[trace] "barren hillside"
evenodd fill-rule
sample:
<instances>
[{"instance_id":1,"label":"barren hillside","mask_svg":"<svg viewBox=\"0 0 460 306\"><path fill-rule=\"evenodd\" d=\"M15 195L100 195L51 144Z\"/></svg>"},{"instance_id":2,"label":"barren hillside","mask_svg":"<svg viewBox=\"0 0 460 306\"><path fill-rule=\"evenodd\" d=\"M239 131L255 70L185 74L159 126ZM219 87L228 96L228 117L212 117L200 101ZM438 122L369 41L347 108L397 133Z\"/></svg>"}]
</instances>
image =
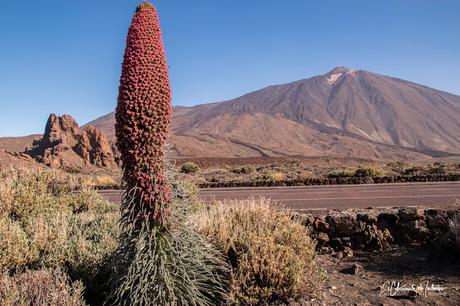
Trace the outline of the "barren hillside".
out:
<instances>
[{"instance_id":1,"label":"barren hillside","mask_svg":"<svg viewBox=\"0 0 460 306\"><path fill-rule=\"evenodd\" d=\"M236 157L301 155L308 156L328 155L384 159L413 159L454 155L460 154L460 97L410 82L365 71L338 67L323 75L282 85L271 86L229 101L192 107L175 107L171 140L174 156L201 157ZM114 134L114 114L112 113L88 123L99 128L112 138Z\"/></svg>"}]
</instances>

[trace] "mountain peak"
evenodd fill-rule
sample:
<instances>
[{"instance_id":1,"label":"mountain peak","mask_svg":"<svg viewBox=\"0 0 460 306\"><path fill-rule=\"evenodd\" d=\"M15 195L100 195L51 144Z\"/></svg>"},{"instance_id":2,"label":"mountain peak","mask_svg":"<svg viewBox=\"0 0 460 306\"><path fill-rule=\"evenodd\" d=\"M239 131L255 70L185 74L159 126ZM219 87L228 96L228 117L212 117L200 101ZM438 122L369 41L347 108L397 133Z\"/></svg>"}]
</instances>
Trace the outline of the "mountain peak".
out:
<instances>
[{"instance_id":1,"label":"mountain peak","mask_svg":"<svg viewBox=\"0 0 460 306\"><path fill-rule=\"evenodd\" d=\"M344 74L347 74L354 71L346 67L340 66L341 67L336 67L325 75L325 76L327 79L327 80L331 86L335 84Z\"/></svg>"},{"instance_id":2,"label":"mountain peak","mask_svg":"<svg viewBox=\"0 0 460 306\"><path fill-rule=\"evenodd\" d=\"M346 73L352 70L348 68L343 66L338 66L340 67L336 67L325 75L339 74L342 73Z\"/></svg>"},{"instance_id":3,"label":"mountain peak","mask_svg":"<svg viewBox=\"0 0 460 306\"><path fill-rule=\"evenodd\" d=\"M337 67L327 73L308 79L265 88L225 102L202 105L175 111L172 129L173 136L171 141L175 156L192 157L239 157L305 155L335 155L382 159L393 159L424 158L446 156L450 154L460 154L460 141L458 125L460 114L460 97L443 93L417 84L381 75L377 78L373 78L374 73L350 69L346 67ZM106 129L113 138L115 117L99 119L91 124Z\"/></svg>"}]
</instances>

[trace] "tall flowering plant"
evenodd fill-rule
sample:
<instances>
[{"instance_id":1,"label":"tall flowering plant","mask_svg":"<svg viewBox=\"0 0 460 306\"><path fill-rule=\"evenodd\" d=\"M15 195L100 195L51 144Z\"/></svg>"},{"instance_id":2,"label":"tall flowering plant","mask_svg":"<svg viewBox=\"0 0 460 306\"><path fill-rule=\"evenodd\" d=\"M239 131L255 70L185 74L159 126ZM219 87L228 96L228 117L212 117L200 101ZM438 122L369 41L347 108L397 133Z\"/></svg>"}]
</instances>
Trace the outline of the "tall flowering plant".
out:
<instances>
[{"instance_id":1,"label":"tall flowering plant","mask_svg":"<svg viewBox=\"0 0 460 306\"><path fill-rule=\"evenodd\" d=\"M120 83L118 101L116 112L116 127L117 147L120 152L124 174L124 180L127 199L124 203L129 214L138 222L146 221L153 225L164 224L168 217L171 198L171 191L165 176L163 162L164 154L163 147L169 131L171 119L171 97L168 71L159 20L155 7L149 3L143 3L138 6L129 29L128 33Z\"/></svg>"},{"instance_id":2,"label":"tall flowering plant","mask_svg":"<svg viewBox=\"0 0 460 306\"><path fill-rule=\"evenodd\" d=\"M120 152L123 169L124 192L121 207L121 231L118 248L113 260L112 291L107 297L106 304L119 305L222 305L226 299L229 286L229 268L221 254L192 228L187 221L189 209L188 196L179 183L168 184L167 174L170 181L174 180L173 169L165 170L163 146L169 131L171 119L171 98L168 71L157 12L153 5L145 2L137 7L129 30L122 68L116 117L117 148Z\"/></svg>"}]
</instances>

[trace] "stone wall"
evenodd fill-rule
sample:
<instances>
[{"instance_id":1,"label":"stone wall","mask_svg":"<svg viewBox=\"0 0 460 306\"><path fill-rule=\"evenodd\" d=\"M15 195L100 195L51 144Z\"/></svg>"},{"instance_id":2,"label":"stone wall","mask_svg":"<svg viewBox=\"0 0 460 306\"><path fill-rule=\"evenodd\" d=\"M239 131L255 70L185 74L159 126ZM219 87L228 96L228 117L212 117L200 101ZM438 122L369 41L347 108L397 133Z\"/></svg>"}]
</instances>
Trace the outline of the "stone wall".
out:
<instances>
[{"instance_id":1,"label":"stone wall","mask_svg":"<svg viewBox=\"0 0 460 306\"><path fill-rule=\"evenodd\" d=\"M318 212L295 214L295 218L310 229L313 237L317 239L318 243L317 248L319 252L335 254L339 257L353 256L353 250L382 250L396 244L408 244L429 245L435 251L443 251L456 248L456 239L453 235L451 228L452 224L460 215L460 207L440 209L405 208L382 210L378 211L373 209L363 210L348 210L340 212L335 211L330 213Z\"/></svg>"},{"instance_id":2,"label":"stone wall","mask_svg":"<svg viewBox=\"0 0 460 306\"><path fill-rule=\"evenodd\" d=\"M394 176L370 177L351 177L329 178L315 178L297 179L274 181L241 181L219 182L210 182L202 183L198 185L201 188L211 188L234 187L264 187L287 186L299 186L322 185L336 185L359 184L370 184L374 183L378 184L385 183L423 182L448 181L460 181L460 175L456 174L438 175L431 175Z\"/></svg>"}]
</instances>

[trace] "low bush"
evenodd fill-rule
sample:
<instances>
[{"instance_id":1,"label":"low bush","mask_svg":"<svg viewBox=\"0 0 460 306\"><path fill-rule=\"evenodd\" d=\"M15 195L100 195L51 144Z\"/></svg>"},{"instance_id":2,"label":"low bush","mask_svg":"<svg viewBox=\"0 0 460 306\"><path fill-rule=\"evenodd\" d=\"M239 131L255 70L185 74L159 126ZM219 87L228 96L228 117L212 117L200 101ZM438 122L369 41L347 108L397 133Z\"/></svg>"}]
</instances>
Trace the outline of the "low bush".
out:
<instances>
[{"instance_id":1,"label":"low bush","mask_svg":"<svg viewBox=\"0 0 460 306\"><path fill-rule=\"evenodd\" d=\"M301 170L297 172L297 178L302 179L308 179L317 178L317 176L313 175L315 174L310 171L302 170Z\"/></svg>"},{"instance_id":2,"label":"low bush","mask_svg":"<svg viewBox=\"0 0 460 306\"><path fill-rule=\"evenodd\" d=\"M76 189L64 182L73 182L73 177L55 171L43 170L12 169L0 172L0 176L11 175L0 183L0 238L0 244L5 251L0 258L0 271L16 270L20 268L50 267L55 268L70 264L71 269L85 260L98 261L114 250L118 233L116 221L118 217L117 206L106 201L94 191L82 189L77 193L66 193Z\"/></svg>"},{"instance_id":3,"label":"low bush","mask_svg":"<svg viewBox=\"0 0 460 306\"><path fill-rule=\"evenodd\" d=\"M285 179L285 174L281 172L277 171L272 171L274 172L269 172L268 175L269 180L276 181L281 181Z\"/></svg>"},{"instance_id":4,"label":"low bush","mask_svg":"<svg viewBox=\"0 0 460 306\"><path fill-rule=\"evenodd\" d=\"M319 271L314 263L315 246L305 227L291 220L290 214L274 208L267 199L253 200L255 199L216 204L203 209L193 217L192 221L198 231L222 247L232 266L232 289L230 295L230 303L237 305L262 305L296 300L313 293L320 280Z\"/></svg>"},{"instance_id":5,"label":"low bush","mask_svg":"<svg viewBox=\"0 0 460 306\"><path fill-rule=\"evenodd\" d=\"M352 170L344 169L346 170L334 170L330 172L329 172L327 176L330 178L336 178L349 177L353 177L355 174L356 173Z\"/></svg>"},{"instance_id":6,"label":"low bush","mask_svg":"<svg viewBox=\"0 0 460 306\"><path fill-rule=\"evenodd\" d=\"M87 189L82 185L74 184L76 179L71 175L56 171L45 169L9 169L0 171L0 203L0 249L2 253L0 257L0 273L8 273L13 275L24 270L57 269L65 270L73 279L82 281L88 294L99 290L92 291L94 286L100 286L103 282L97 278L101 269L105 269L109 258L116 248L119 231L117 222L119 214L117 205L108 202L94 191Z\"/></svg>"},{"instance_id":7,"label":"low bush","mask_svg":"<svg viewBox=\"0 0 460 306\"><path fill-rule=\"evenodd\" d=\"M386 167L393 171L397 173L402 173L400 172L404 169L405 163L406 162L400 161L393 161L395 162L390 162L386 164Z\"/></svg>"},{"instance_id":8,"label":"low bush","mask_svg":"<svg viewBox=\"0 0 460 306\"><path fill-rule=\"evenodd\" d=\"M114 177L113 176L109 176L103 175L105 176L96 176L88 177L85 179L85 183L89 186L99 187L112 188L118 188L120 185L120 181Z\"/></svg>"},{"instance_id":9,"label":"low bush","mask_svg":"<svg viewBox=\"0 0 460 306\"><path fill-rule=\"evenodd\" d=\"M426 173L426 168L421 166L412 166L414 167L404 168L401 173L403 175L409 176L422 175Z\"/></svg>"},{"instance_id":10,"label":"low bush","mask_svg":"<svg viewBox=\"0 0 460 306\"><path fill-rule=\"evenodd\" d=\"M233 169L232 170L233 173L237 174L241 174L245 175L250 174L256 171L255 167L251 165L245 165L243 166L237 167Z\"/></svg>"},{"instance_id":11,"label":"low bush","mask_svg":"<svg viewBox=\"0 0 460 306\"><path fill-rule=\"evenodd\" d=\"M81 189L82 184L76 177L56 170L34 169L20 169L8 168L0 171L0 216L9 216L16 219L20 219L24 217L29 217L38 212L49 211L55 210L61 206L59 202L55 200L56 198L74 191Z\"/></svg>"},{"instance_id":12,"label":"low bush","mask_svg":"<svg viewBox=\"0 0 460 306\"><path fill-rule=\"evenodd\" d=\"M237 178L237 175L226 168L217 168L219 169L214 169L206 171L201 172L200 174L202 174L204 179L209 182L216 182L233 180ZM194 179L194 183L198 180Z\"/></svg>"},{"instance_id":13,"label":"low bush","mask_svg":"<svg viewBox=\"0 0 460 306\"><path fill-rule=\"evenodd\" d=\"M356 169L353 176L358 177L372 177L381 176L383 175L383 171L380 169L370 166L363 166Z\"/></svg>"},{"instance_id":14,"label":"low bush","mask_svg":"<svg viewBox=\"0 0 460 306\"><path fill-rule=\"evenodd\" d=\"M445 165L440 165L435 167L429 168L428 173L428 174L435 175L444 175L448 174L448 170L446 169Z\"/></svg>"},{"instance_id":15,"label":"low bush","mask_svg":"<svg viewBox=\"0 0 460 306\"><path fill-rule=\"evenodd\" d=\"M59 305L72 306L81 306L86 305L82 297L83 287L79 282L71 283L66 274L58 270L42 270L32 271L28 270L11 276L6 273L0 274L0 305L5 305L26 306L30 305L37 306Z\"/></svg>"},{"instance_id":16,"label":"low bush","mask_svg":"<svg viewBox=\"0 0 460 306\"><path fill-rule=\"evenodd\" d=\"M199 167L196 163L192 162L185 162L185 163L181 165L180 171L183 173L192 174L198 172L200 168Z\"/></svg>"},{"instance_id":17,"label":"low bush","mask_svg":"<svg viewBox=\"0 0 460 306\"><path fill-rule=\"evenodd\" d=\"M253 180L258 181L281 181L285 179L286 177L284 173L278 171L270 170L265 172L260 175L255 176Z\"/></svg>"},{"instance_id":18,"label":"low bush","mask_svg":"<svg viewBox=\"0 0 460 306\"><path fill-rule=\"evenodd\" d=\"M350 169L334 170L328 173L328 177L331 178L357 177L371 177L382 176L384 172L380 169L372 166L362 166L355 169Z\"/></svg>"}]
</instances>

